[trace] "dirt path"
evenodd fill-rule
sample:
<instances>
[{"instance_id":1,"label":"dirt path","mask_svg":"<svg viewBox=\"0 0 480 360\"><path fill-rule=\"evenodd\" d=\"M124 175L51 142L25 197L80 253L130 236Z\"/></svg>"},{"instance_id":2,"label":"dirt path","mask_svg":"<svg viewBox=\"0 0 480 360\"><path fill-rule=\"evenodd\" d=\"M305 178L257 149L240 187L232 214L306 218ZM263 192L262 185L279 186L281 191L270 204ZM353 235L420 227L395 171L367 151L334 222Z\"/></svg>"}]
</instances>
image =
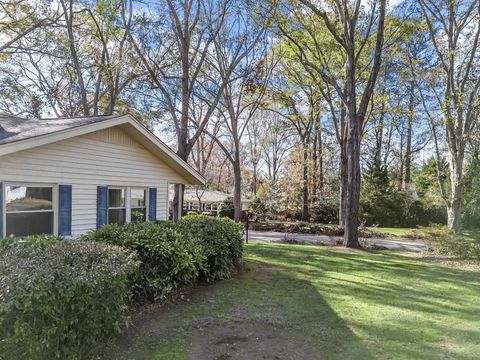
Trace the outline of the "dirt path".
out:
<instances>
[{"instance_id":1,"label":"dirt path","mask_svg":"<svg viewBox=\"0 0 480 360\"><path fill-rule=\"evenodd\" d=\"M237 324L226 327L216 327L215 329L201 330L195 332L192 339L192 348L188 359L195 360L225 360L262 359L269 360L310 359L314 358L313 351L303 344L299 344L291 339L284 333L278 329L271 328L261 329L250 329L248 324Z\"/></svg>"},{"instance_id":2,"label":"dirt path","mask_svg":"<svg viewBox=\"0 0 480 360\"><path fill-rule=\"evenodd\" d=\"M122 335L110 342L99 358L120 360L149 359L232 360L247 360L254 359L277 360L315 359L319 356L314 349L299 337L295 340L281 319L278 325L278 319L268 314L255 312L258 310L243 302L239 295L234 299L230 298L231 293L221 289L222 283L203 285L177 296L163 305L154 305L133 313L131 326ZM244 269L239 272L247 271L247 276L255 281L276 282L280 268L263 266L254 270ZM235 283L242 287L241 282L245 280L245 274L239 273L233 279L224 281L224 285L231 286ZM279 316L273 306L273 312ZM184 356L177 356L180 351Z\"/></svg>"}]
</instances>

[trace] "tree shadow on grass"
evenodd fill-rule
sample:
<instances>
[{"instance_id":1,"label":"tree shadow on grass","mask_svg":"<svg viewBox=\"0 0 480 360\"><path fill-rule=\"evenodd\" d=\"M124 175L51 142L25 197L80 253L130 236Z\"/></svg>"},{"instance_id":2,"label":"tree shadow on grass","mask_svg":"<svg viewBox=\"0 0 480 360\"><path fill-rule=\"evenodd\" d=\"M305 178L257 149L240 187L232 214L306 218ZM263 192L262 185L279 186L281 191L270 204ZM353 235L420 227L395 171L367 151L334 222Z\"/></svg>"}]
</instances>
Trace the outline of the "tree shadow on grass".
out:
<instances>
[{"instance_id":1,"label":"tree shadow on grass","mask_svg":"<svg viewBox=\"0 0 480 360\"><path fill-rule=\"evenodd\" d=\"M197 360L210 359L368 359L374 358L359 338L354 335L347 325L325 301L316 287L308 281L300 280L290 272L269 264L253 265L252 269L242 275L202 288L187 296L188 302L173 303L162 308L134 316L132 327L121 336L110 343L104 353L104 358L117 359L177 359L188 358Z\"/></svg>"},{"instance_id":2,"label":"tree shadow on grass","mask_svg":"<svg viewBox=\"0 0 480 360\"><path fill-rule=\"evenodd\" d=\"M480 350L480 278L478 272L449 268L422 263L402 256L388 253L369 254L360 252L332 251L310 246L303 246L255 244L249 247L249 258L256 263L274 265L284 268L301 280L311 283L330 306L364 342L369 350L378 357L390 357L412 359L437 358L476 359Z\"/></svg>"}]
</instances>

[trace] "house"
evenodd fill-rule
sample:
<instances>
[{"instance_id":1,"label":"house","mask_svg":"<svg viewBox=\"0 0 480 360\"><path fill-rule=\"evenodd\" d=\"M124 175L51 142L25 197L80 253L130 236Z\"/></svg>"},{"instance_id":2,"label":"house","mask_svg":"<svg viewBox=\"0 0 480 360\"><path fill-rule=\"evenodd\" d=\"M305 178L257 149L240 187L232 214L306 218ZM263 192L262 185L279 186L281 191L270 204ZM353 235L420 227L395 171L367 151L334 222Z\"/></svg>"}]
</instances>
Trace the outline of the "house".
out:
<instances>
[{"instance_id":1,"label":"house","mask_svg":"<svg viewBox=\"0 0 480 360\"><path fill-rule=\"evenodd\" d=\"M205 181L200 175L131 115L46 119L27 119L0 114L0 237L12 235L49 234L69 236L76 236L109 223L123 223L140 220L167 220L169 211L168 192L170 184L204 185Z\"/></svg>"},{"instance_id":2,"label":"house","mask_svg":"<svg viewBox=\"0 0 480 360\"><path fill-rule=\"evenodd\" d=\"M183 206L184 212L193 211L216 213L218 207L226 198L234 196L223 192L191 188L186 188L184 194L184 199ZM251 204L251 200L244 198L241 199L242 205L242 210L247 210L250 204ZM173 200L173 191L170 194L170 199Z\"/></svg>"}]
</instances>

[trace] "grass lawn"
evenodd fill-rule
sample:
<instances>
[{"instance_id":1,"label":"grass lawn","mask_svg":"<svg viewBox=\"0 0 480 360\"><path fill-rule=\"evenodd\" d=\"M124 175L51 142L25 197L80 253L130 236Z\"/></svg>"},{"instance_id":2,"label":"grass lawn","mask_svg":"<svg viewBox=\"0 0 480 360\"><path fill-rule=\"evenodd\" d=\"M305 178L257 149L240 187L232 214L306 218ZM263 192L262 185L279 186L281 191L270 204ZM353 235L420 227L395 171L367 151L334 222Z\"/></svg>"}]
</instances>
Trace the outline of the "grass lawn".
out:
<instances>
[{"instance_id":1,"label":"grass lawn","mask_svg":"<svg viewBox=\"0 0 480 360\"><path fill-rule=\"evenodd\" d=\"M369 229L373 231L385 234L397 236L405 236L412 235L415 233L415 229L411 228L402 228L382 227L370 227Z\"/></svg>"},{"instance_id":2,"label":"grass lawn","mask_svg":"<svg viewBox=\"0 0 480 360\"><path fill-rule=\"evenodd\" d=\"M134 317L132 327L121 337L113 341L105 352L107 358L128 359L292 359L478 359L480 352L480 270L461 270L419 261L393 252L369 253L312 246L255 243L246 246L247 270L231 279L196 289L182 300L157 309L151 309Z\"/></svg>"}]
</instances>

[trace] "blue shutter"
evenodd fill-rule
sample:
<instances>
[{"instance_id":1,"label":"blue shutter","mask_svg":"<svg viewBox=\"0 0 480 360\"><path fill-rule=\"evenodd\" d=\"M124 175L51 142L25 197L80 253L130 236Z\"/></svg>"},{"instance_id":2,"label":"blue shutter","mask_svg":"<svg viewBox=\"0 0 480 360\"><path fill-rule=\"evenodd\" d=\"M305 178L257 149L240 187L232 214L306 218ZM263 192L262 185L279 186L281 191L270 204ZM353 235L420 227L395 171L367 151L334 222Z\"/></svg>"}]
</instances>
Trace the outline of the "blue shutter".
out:
<instances>
[{"instance_id":1,"label":"blue shutter","mask_svg":"<svg viewBox=\"0 0 480 360\"><path fill-rule=\"evenodd\" d=\"M157 218L157 189L155 188L149 188L149 204L148 202L149 212L148 217L150 221L155 221Z\"/></svg>"},{"instance_id":2,"label":"blue shutter","mask_svg":"<svg viewBox=\"0 0 480 360\"><path fill-rule=\"evenodd\" d=\"M3 238L3 226L4 228L3 220L4 216L3 215L3 204L4 190L1 181L0 184L0 239Z\"/></svg>"},{"instance_id":3,"label":"blue shutter","mask_svg":"<svg viewBox=\"0 0 480 360\"><path fill-rule=\"evenodd\" d=\"M71 235L72 213L72 185L59 185L59 204L58 227L58 234L66 236Z\"/></svg>"},{"instance_id":4,"label":"blue shutter","mask_svg":"<svg viewBox=\"0 0 480 360\"><path fill-rule=\"evenodd\" d=\"M107 224L108 218L108 187L106 186L98 186L97 189L97 228L99 228L106 224Z\"/></svg>"}]
</instances>

